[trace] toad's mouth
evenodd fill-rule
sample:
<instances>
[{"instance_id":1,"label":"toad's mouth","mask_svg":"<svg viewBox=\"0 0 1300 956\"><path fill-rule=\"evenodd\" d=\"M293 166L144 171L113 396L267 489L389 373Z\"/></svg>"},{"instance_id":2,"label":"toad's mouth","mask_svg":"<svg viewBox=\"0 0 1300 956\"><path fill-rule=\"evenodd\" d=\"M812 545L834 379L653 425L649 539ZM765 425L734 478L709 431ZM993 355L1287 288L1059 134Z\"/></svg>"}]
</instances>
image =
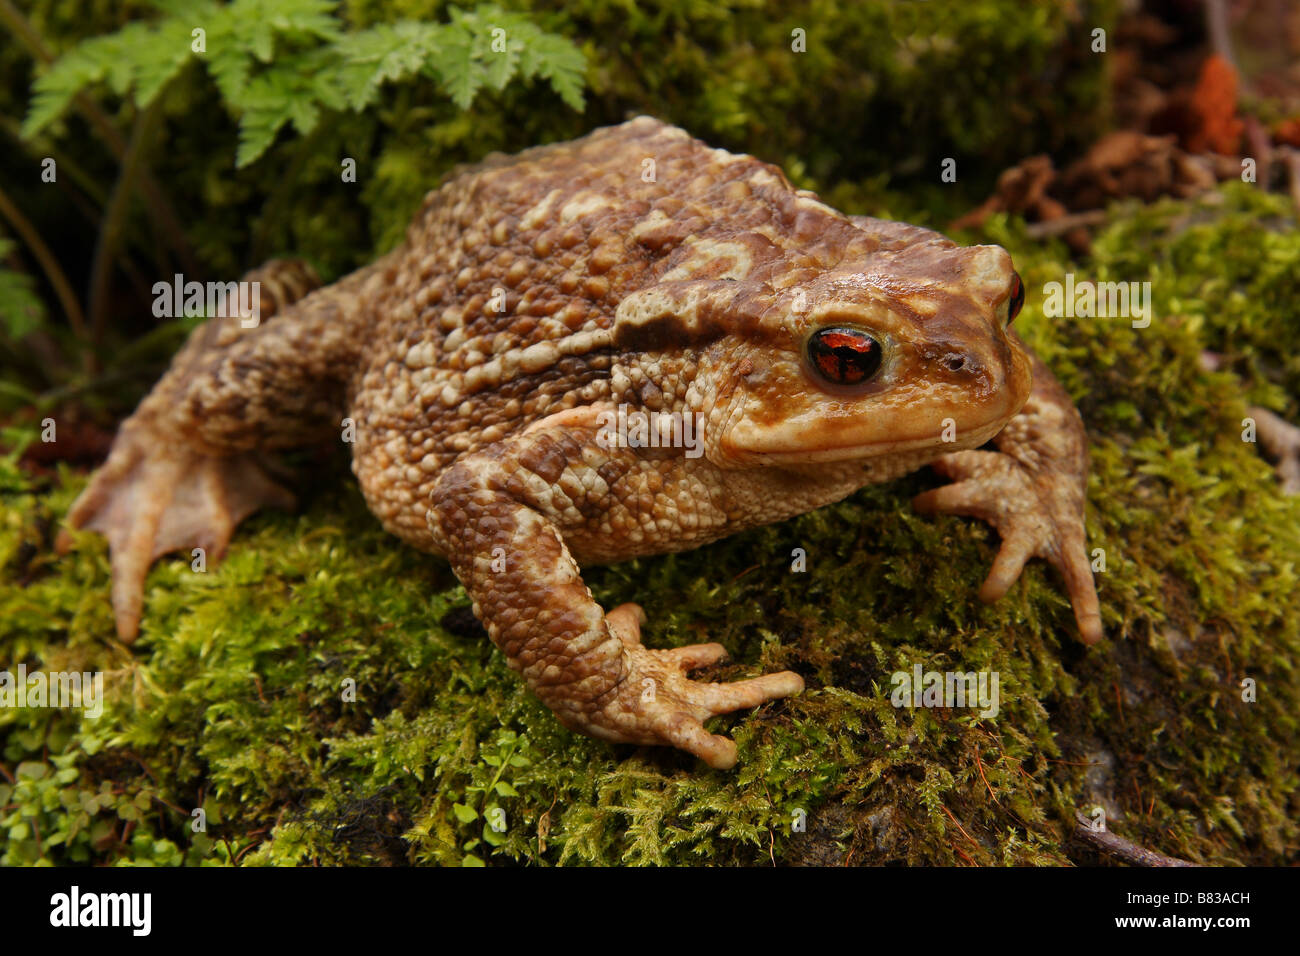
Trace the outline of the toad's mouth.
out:
<instances>
[{"instance_id":1,"label":"toad's mouth","mask_svg":"<svg viewBox=\"0 0 1300 956\"><path fill-rule=\"evenodd\" d=\"M935 455L978 447L997 435L1019 408L1021 401L1011 412L977 424L963 423L951 417L952 424L924 434L892 436L882 440L878 434L854 440L853 429L802 428L797 420L786 423L779 428L754 427L747 423L738 424L725 443L728 457L768 462L781 465L875 459L892 457L907 458L922 452L933 451Z\"/></svg>"}]
</instances>

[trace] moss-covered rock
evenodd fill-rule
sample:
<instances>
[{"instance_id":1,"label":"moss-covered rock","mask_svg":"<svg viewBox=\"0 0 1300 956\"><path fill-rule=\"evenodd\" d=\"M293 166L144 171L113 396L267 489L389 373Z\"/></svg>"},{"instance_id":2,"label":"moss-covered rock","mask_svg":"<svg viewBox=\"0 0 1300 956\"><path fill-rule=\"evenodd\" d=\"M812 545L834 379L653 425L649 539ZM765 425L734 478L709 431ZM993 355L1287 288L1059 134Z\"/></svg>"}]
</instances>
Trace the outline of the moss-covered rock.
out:
<instances>
[{"instance_id":1,"label":"moss-covered rock","mask_svg":"<svg viewBox=\"0 0 1300 956\"><path fill-rule=\"evenodd\" d=\"M1076 397L1092 437L1089 545L1106 551L1099 586L1108 640L1084 649L1053 571L1036 561L1004 600L986 607L974 597L996 549L996 534L974 521L913 515L907 499L938 481L928 473L864 491L836 506L687 553L587 571L587 579L605 607L635 599L649 610L648 643L664 647L717 639L734 655L711 676L728 680L786 666L807 677L806 694L712 723L740 743L739 768L718 773L673 750L613 746L566 732L526 690L482 634L445 562L418 554L382 532L338 459L306 488L301 514L259 514L240 530L222 567L196 574L183 558L164 559L149 575L141 639L129 650L113 640L104 542L84 534L68 557L55 558L51 536L85 476L36 477L0 464L0 660L10 667L105 671L108 701L98 721L55 710L0 709L0 824L9 836L0 862L484 863L902 863L1057 864L1088 858L1071 840L1075 810L1103 806L1112 830L1153 849L1205 863L1282 863L1296 860L1300 615L1300 498L1284 498L1265 460L1240 437L1248 399L1294 415L1300 331L1292 320L1300 238L1286 203L1240 187L1194 202L1120 210L1086 265L1025 242L1017 224L994 221L990 236L1011 248L1031 296L1018 326ZM1141 330L1125 319L1045 320L1037 291L1069 270L1093 278L1152 279L1156 320ZM997 670L1003 699L997 716L891 705L889 675L921 665L929 671ZM1229 369L1209 374L1197 362L1204 347L1227 354ZM791 572L792 549L806 549L808 571ZM206 810L207 833L192 831L192 811ZM1257 685L1256 700L1243 700L1244 678Z\"/></svg>"}]
</instances>

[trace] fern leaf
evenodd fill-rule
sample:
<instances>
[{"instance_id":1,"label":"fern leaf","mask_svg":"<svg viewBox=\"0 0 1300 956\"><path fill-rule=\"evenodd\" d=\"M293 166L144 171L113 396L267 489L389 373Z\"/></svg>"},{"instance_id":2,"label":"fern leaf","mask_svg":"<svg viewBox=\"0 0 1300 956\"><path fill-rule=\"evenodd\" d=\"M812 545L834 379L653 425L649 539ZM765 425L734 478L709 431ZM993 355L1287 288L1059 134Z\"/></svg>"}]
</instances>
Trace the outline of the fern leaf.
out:
<instances>
[{"instance_id":1,"label":"fern leaf","mask_svg":"<svg viewBox=\"0 0 1300 956\"><path fill-rule=\"evenodd\" d=\"M287 105L287 110L294 127L304 136L312 132L319 120L320 111L316 103L305 97L293 97Z\"/></svg>"},{"instance_id":2,"label":"fern leaf","mask_svg":"<svg viewBox=\"0 0 1300 956\"><path fill-rule=\"evenodd\" d=\"M245 50L240 47L233 34L226 31L209 31L209 40L206 65L224 101L230 104L241 102L250 77L251 62Z\"/></svg>"},{"instance_id":3,"label":"fern leaf","mask_svg":"<svg viewBox=\"0 0 1300 956\"><path fill-rule=\"evenodd\" d=\"M134 51L148 49L150 55L157 55L163 51L153 48L152 37L143 24L131 24L119 32L90 42L87 46L87 54L98 62L100 69L98 78L106 81L111 91L118 96L125 96L130 92L137 67L137 58L131 55Z\"/></svg>"},{"instance_id":4,"label":"fern leaf","mask_svg":"<svg viewBox=\"0 0 1300 956\"><path fill-rule=\"evenodd\" d=\"M469 107L475 95L484 82L483 71L474 54L474 37L470 29L459 23L454 23L445 30L435 58L430 65L439 80L457 106L463 110Z\"/></svg>"},{"instance_id":5,"label":"fern leaf","mask_svg":"<svg viewBox=\"0 0 1300 956\"><path fill-rule=\"evenodd\" d=\"M136 56L134 75L132 81L137 102L142 107L147 107L162 89L182 68L192 56L192 28L182 20L173 19L162 22L153 32L139 31L148 36L149 49L156 55L146 57ZM117 34L127 40L126 31Z\"/></svg>"},{"instance_id":6,"label":"fern leaf","mask_svg":"<svg viewBox=\"0 0 1300 956\"><path fill-rule=\"evenodd\" d=\"M551 87L570 108L579 111L584 107L583 89L586 64L585 57L577 47L563 37L538 31L535 35L525 41L524 57L521 66L522 71L529 76L538 75L547 80Z\"/></svg>"},{"instance_id":7,"label":"fern leaf","mask_svg":"<svg viewBox=\"0 0 1300 956\"><path fill-rule=\"evenodd\" d=\"M436 44L440 27L407 20L393 24L383 24L342 37L335 47L340 59L334 77L352 109L359 110L373 102L379 87L385 82L402 80L419 72Z\"/></svg>"},{"instance_id":8,"label":"fern leaf","mask_svg":"<svg viewBox=\"0 0 1300 956\"><path fill-rule=\"evenodd\" d=\"M243 35L254 57L262 63L272 63L274 50L274 35L271 24L264 20L255 20L250 23L248 28Z\"/></svg>"},{"instance_id":9,"label":"fern leaf","mask_svg":"<svg viewBox=\"0 0 1300 956\"><path fill-rule=\"evenodd\" d=\"M269 147L282 127L292 119L288 105L295 92L288 89L280 73L260 75L250 81L244 91L236 167L243 168L262 155Z\"/></svg>"},{"instance_id":10,"label":"fern leaf","mask_svg":"<svg viewBox=\"0 0 1300 956\"><path fill-rule=\"evenodd\" d=\"M313 36L321 40L334 41L343 35L335 12L338 6L337 0L237 0L231 6L232 14L242 17L259 18L267 22L279 33L294 35L304 38Z\"/></svg>"},{"instance_id":11,"label":"fern leaf","mask_svg":"<svg viewBox=\"0 0 1300 956\"><path fill-rule=\"evenodd\" d=\"M362 110L375 102L382 84L406 80L421 74L434 78L461 110L468 108L481 88L503 89L514 79L544 78L569 106L581 110L585 58L567 39L543 31L525 17L489 4L467 11L449 8L450 23L434 24L404 20L346 34L337 15L338 0L234 0L226 5L211 0L152 0L163 16L156 21L130 23L115 33L81 42L36 80L22 135L29 138L55 120L81 90L101 82L122 96L133 94L138 106L147 106L194 56L192 30L202 26L207 42L201 56L226 105L240 116L239 168L247 165L264 153L287 122L305 135L318 125L322 110Z\"/></svg>"},{"instance_id":12,"label":"fern leaf","mask_svg":"<svg viewBox=\"0 0 1300 956\"><path fill-rule=\"evenodd\" d=\"M498 91L504 89L518 69L524 42L520 37L533 27L526 23L521 27L520 22L513 19L499 23L489 22L482 27L487 36L485 43L481 34L479 41L485 48L481 55L485 63L483 76L485 84ZM497 30L504 31L500 37L494 35Z\"/></svg>"},{"instance_id":13,"label":"fern leaf","mask_svg":"<svg viewBox=\"0 0 1300 956\"><path fill-rule=\"evenodd\" d=\"M317 75L321 60L319 51L306 54L280 58L277 63L280 68L257 75L247 85L240 105L242 109L236 167L241 168L258 159L271 144L284 125L291 122L302 136L311 133L318 123L322 104L332 108L343 107L343 102L334 102L323 87Z\"/></svg>"},{"instance_id":14,"label":"fern leaf","mask_svg":"<svg viewBox=\"0 0 1300 956\"><path fill-rule=\"evenodd\" d=\"M85 87L103 79L106 71L106 62L100 55L100 47L104 44L102 39L87 41L55 62L47 72L38 77L33 85L33 94L27 117L22 125L21 134L24 138L33 136L58 117L77 93Z\"/></svg>"},{"instance_id":15,"label":"fern leaf","mask_svg":"<svg viewBox=\"0 0 1300 956\"><path fill-rule=\"evenodd\" d=\"M25 138L36 134L59 116L78 92L98 82L106 82L113 93L124 96L133 91L140 106L147 106L164 86L176 75L192 55L190 28L187 21L165 20L160 24L131 23L112 34L87 40L55 62L33 85L33 99L21 131Z\"/></svg>"}]
</instances>

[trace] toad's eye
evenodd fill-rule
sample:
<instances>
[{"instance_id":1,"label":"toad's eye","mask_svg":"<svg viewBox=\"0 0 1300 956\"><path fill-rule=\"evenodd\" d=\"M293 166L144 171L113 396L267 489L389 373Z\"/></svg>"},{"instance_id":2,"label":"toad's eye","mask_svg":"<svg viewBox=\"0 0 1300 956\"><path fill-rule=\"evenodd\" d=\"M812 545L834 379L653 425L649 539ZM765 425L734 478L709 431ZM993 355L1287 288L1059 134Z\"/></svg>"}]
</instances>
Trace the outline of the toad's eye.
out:
<instances>
[{"instance_id":1,"label":"toad's eye","mask_svg":"<svg viewBox=\"0 0 1300 956\"><path fill-rule=\"evenodd\" d=\"M1008 301L1007 324L1012 323L1023 307L1025 297L1025 292L1022 280L1018 273L1013 273L1012 284Z\"/></svg>"},{"instance_id":2,"label":"toad's eye","mask_svg":"<svg viewBox=\"0 0 1300 956\"><path fill-rule=\"evenodd\" d=\"M857 329L833 327L820 329L812 335L807 346L809 359L817 374L831 384L845 386L859 385L869 381L880 369L883 349L877 340Z\"/></svg>"}]
</instances>

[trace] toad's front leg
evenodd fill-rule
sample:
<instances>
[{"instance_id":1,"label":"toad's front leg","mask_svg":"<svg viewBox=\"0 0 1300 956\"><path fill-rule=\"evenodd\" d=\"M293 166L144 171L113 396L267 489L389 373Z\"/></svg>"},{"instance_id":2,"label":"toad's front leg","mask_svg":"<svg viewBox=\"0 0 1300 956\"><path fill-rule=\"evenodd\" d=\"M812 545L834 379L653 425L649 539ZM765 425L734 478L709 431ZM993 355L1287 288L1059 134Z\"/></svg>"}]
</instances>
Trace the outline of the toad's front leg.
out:
<instances>
[{"instance_id":1,"label":"toad's front leg","mask_svg":"<svg viewBox=\"0 0 1300 956\"><path fill-rule=\"evenodd\" d=\"M1001 548L979 595L984 601L998 600L1018 578L1029 557L1044 557L1063 574L1082 642L1093 645L1104 636L1098 600L1086 547L1085 504L1088 468L1087 436L1081 418L1069 396L1040 359L1016 337L1016 341L1029 353L1033 368L1034 387L1024 407L993 440L998 451L967 450L946 455L935 462L933 467L954 482L917 496L914 503L919 511L969 515L992 523L1002 538Z\"/></svg>"},{"instance_id":2,"label":"toad's front leg","mask_svg":"<svg viewBox=\"0 0 1300 956\"><path fill-rule=\"evenodd\" d=\"M727 769L737 761L732 740L704 730L707 718L799 693L804 683L796 673L784 672L731 683L698 683L687 678L688 671L721 661L727 653L718 643L664 650L648 649L640 643L641 608L625 604L607 613L595 602L566 543L566 535L609 542L602 558L646 552L647 535L663 534L661 517L674 512L674 479L684 477L680 461L642 460L630 449L599 447L595 429L580 424L581 413L565 413L562 425L535 428L468 456L449 468L435 488L428 519L434 538L471 596L475 613L528 685L568 728L615 742L674 746L695 754L714 768Z\"/></svg>"}]
</instances>

